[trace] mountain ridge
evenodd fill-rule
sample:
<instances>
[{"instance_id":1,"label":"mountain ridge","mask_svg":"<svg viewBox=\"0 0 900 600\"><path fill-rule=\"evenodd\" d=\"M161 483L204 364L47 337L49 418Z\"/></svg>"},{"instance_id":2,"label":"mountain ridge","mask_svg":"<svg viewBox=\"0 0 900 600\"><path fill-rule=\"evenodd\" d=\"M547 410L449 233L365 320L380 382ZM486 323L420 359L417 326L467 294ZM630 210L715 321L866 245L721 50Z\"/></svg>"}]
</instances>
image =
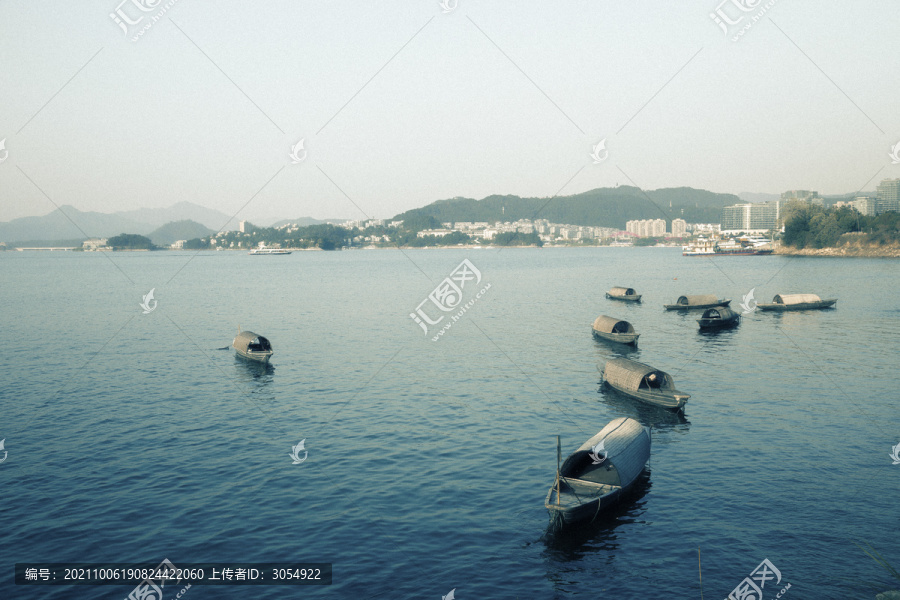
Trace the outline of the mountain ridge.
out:
<instances>
[{"instance_id":1,"label":"mountain ridge","mask_svg":"<svg viewBox=\"0 0 900 600\"><path fill-rule=\"evenodd\" d=\"M670 223L673 218L682 218L689 222L719 223L723 206L740 203L740 198L734 194L721 194L689 187L663 188L656 190L644 190L631 186L619 186L614 188L599 188L571 195L538 198L534 197L523 198L515 195L492 195L479 200L460 197L438 200L426 206L406 211L395 216L394 220L419 221L432 218L442 223L449 222L484 221L488 222L545 219L555 223L588 226L600 226L624 229L627 221L662 218Z\"/></svg>"}]
</instances>

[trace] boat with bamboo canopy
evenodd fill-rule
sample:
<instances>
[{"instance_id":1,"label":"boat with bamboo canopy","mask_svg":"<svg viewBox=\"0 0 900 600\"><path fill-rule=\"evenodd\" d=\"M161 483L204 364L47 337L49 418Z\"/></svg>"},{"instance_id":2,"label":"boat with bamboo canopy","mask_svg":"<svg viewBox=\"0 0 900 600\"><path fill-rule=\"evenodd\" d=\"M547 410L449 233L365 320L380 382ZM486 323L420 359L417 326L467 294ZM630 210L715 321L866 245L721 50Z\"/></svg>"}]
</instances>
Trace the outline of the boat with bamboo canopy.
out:
<instances>
[{"instance_id":1,"label":"boat with bamboo canopy","mask_svg":"<svg viewBox=\"0 0 900 600\"><path fill-rule=\"evenodd\" d=\"M583 444L560 465L560 443L557 437L557 452L558 466L556 479L546 496L545 505L555 526L592 521L607 508L616 503L634 484L650 457L651 442L649 429L644 427L634 419L624 417L613 420Z\"/></svg>"},{"instance_id":2,"label":"boat with bamboo canopy","mask_svg":"<svg viewBox=\"0 0 900 600\"><path fill-rule=\"evenodd\" d=\"M232 345L238 355L246 359L263 363L267 363L273 354L273 350L271 344L268 339L251 331L239 331L238 335L234 339Z\"/></svg>"},{"instance_id":3,"label":"boat with bamboo canopy","mask_svg":"<svg viewBox=\"0 0 900 600\"><path fill-rule=\"evenodd\" d=\"M606 298L615 300L640 303L642 295L636 293L633 288L623 287L612 287L606 294Z\"/></svg>"},{"instance_id":4,"label":"boat with bamboo canopy","mask_svg":"<svg viewBox=\"0 0 900 600\"><path fill-rule=\"evenodd\" d=\"M721 306L726 308L730 303L731 299L718 299L716 295L712 294L707 294L703 295L684 295L679 297L674 304L663 305L666 310L680 310L703 309L712 308Z\"/></svg>"},{"instance_id":5,"label":"boat with bamboo canopy","mask_svg":"<svg viewBox=\"0 0 900 600\"><path fill-rule=\"evenodd\" d=\"M675 388L673 379L670 375L651 366L624 358L616 358L606 362L602 372L604 382L620 393L650 404L681 411L691 395L679 391Z\"/></svg>"},{"instance_id":6,"label":"boat with bamboo canopy","mask_svg":"<svg viewBox=\"0 0 900 600\"><path fill-rule=\"evenodd\" d=\"M818 295L812 294L778 294L773 297L773 302L769 304L758 304L758 308L764 311L785 311L808 310L830 308L836 304L837 299L830 299L822 300Z\"/></svg>"},{"instance_id":7,"label":"boat with bamboo canopy","mask_svg":"<svg viewBox=\"0 0 900 600\"><path fill-rule=\"evenodd\" d=\"M718 329L733 327L739 324L740 320L740 315L729 308L725 307L719 307L706 309L698 321L699 326L701 330Z\"/></svg>"},{"instance_id":8,"label":"boat with bamboo canopy","mask_svg":"<svg viewBox=\"0 0 900 600\"><path fill-rule=\"evenodd\" d=\"M604 315L600 315L592 324L592 332L595 337L605 340L630 345L637 346L638 339L640 334L636 333L634 328L629 322Z\"/></svg>"}]
</instances>

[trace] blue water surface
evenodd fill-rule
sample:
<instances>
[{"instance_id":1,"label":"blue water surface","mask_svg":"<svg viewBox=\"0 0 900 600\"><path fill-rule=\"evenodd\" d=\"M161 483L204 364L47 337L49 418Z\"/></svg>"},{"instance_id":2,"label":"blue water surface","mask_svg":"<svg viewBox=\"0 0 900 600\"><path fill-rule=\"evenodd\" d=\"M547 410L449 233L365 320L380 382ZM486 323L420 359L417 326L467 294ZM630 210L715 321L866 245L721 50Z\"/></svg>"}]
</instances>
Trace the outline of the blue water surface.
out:
<instances>
[{"instance_id":1,"label":"blue water surface","mask_svg":"<svg viewBox=\"0 0 900 600\"><path fill-rule=\"evenodd\" d=\"M672 247L295 252L288 256L255 256L234 252L77 253L0 252L0 304L3 316L0 424L8 459L0 464L0 599L124 599L134 586L15 586L12 582L16 562L331 562L332 586L193 586L183 598L304 598L401 599L454 597L526 599L701 598L724 598L766 558L780 570L782 581L765 585L766 599L790 582L785 598L874 598L876 592L900 587L852 542L866 541L900 568L897 540L900 469L888 456L900 439L900 268L892 260L767 257L686 258ZM565 456L617 416L630 416L653 428L651 465L628 501L587 528L552 535L543 501L555 475L557 434ZM752 311L735 330L701 335L694 313L665 312L662 307L682 294L711 293L732 299L735 310L750 289L761 303L782 292L808 292L839 299L835 310L775 314ZM637 404L601 386L597 363L623 355L667 371L690 397L684 417ZM462 290L468 309L436 342L409 315L465 258L481 273ZM594 341L589 325L600 313L625 318L641 333L639 350ZM269 337L276 352L268 369L236 358L228 347L239 326ZM645 297L639 306L605 299L604 292L613 285L633 286ZM304 438L308 459L294 466L290 449ZM152 287L157 306L146 315L138 304ZM171 600L181 588L167 587L164 600Z\"/></svg>"}]
</instances>

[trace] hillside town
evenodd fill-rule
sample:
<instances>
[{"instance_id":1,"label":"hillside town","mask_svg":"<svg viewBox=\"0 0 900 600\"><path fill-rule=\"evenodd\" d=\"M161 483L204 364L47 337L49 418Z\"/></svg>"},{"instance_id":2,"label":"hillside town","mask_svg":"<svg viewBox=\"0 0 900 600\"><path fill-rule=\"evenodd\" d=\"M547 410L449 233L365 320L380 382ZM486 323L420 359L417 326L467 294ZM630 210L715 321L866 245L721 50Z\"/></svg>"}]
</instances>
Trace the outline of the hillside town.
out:
<instances>
[{"instance_id":1,"label":"hillside town","mask_svg":"<svg viewBox=\"0 0 900 600\"><path fill-rule=\"evenodd\" d=\"M401 220L376 219L354 220L329 220L316 225L304 226L291 222L272 227L258 227L245 220L239 222L237 230L221 231L199 238L178 240L164 245L151 244L149 239L134 235L127 245L113 243L110 238L90 238L81 242L81 251L173 249L245 250L265 246L270 248L327 249L396 246L489 246L494 245L549 246L608 245L612 246L653 245L679 246L691 240L749 235L775 237L784 232L786 210L800 206L848 210L861 217L873 217L900 210L900 179L883 179L874 194L828 201L815 190L788 190L776 200L723 206L719 223L692 223L680 218L628 220L624 229L551 222L547 219L520 219L513 221L459 221L438 223L432 217L427 228ZM23 247L18 250L63 250L71 247ZM0 242L0 251L8 246Z\"/></svg>"}]
</instances>

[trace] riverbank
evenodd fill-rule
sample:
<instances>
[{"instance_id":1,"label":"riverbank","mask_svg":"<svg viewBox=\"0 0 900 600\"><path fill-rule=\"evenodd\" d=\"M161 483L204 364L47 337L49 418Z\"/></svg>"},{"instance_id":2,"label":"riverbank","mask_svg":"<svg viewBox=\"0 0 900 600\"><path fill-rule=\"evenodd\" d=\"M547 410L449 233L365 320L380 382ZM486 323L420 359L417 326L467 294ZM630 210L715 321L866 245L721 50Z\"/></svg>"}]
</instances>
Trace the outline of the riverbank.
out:
<instances>
[{"instance_id":1,"label":"riverbank","mask_svg":"<svg viewBox=\"0 0 900 600\"><path fill-rule=\"evenodd\" d=\"M864 258L900 258L900 244L880 245L869 245L849 243L841 246L816 249L807 248L801 249L780 245L775 249L775 254L791 256L810 256Z\"/></svg>"}]
</instances>

